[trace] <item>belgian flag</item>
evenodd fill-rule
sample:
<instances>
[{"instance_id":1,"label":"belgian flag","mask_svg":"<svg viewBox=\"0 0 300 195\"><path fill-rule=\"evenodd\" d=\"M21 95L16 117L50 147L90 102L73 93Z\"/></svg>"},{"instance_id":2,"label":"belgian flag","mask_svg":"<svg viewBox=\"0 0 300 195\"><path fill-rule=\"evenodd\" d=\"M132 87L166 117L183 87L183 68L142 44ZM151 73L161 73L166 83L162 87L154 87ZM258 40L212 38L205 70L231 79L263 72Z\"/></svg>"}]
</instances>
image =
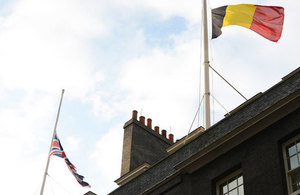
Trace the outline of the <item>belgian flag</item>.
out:
<instances>
[{"instance_id":1,"label":"belgian flag","mask_svg":"<svg viewBox=\"0 0 300 195\"><path fill-rule=\"evenodd\" d=\"M284 16L284 8L277 6L267 6L247 4L241 4L237 5L229 5L213 9L212 10L212 39L216 38L222 34L221 28L230 25L238 25L252 30L269 40L276 42L280 39L283 26Z\"/></svg>"}]
</instances>

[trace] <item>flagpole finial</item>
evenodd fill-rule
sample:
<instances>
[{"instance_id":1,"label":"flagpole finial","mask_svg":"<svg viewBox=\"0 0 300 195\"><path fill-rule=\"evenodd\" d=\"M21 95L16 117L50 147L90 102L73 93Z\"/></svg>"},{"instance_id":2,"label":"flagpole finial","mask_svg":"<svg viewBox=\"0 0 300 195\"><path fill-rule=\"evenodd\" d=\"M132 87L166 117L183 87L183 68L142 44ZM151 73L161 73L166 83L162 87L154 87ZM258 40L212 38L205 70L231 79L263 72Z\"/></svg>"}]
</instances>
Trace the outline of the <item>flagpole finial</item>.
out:
<instances>
[{"instance_id":1,"label":"flagpole finial","mask_svg":"<svg viewBox=\"0 0 300 195\"><path fill-rule=\"evenodd\" d=\"M62 89L62 93L66 92L65 91L65 89Z\"/></svg>"}]
</instances>

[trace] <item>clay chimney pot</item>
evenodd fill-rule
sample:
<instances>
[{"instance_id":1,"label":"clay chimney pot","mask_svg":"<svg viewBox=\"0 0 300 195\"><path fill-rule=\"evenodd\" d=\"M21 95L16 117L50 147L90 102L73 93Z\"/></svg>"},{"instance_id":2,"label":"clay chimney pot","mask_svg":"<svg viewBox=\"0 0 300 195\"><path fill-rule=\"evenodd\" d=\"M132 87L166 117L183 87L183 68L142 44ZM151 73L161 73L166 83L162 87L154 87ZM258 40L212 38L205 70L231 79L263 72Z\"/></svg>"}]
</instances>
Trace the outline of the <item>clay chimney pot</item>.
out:
<instances>
[{"instance_id":1,"label":"clay chimney pot","mask_svg":"<svg viewBox=\"0 0 300 195\"><path fill-rule=\"evenodd\" d=\"M137 119L137 114L139 113L135 110L133 110L132 113L132 117L133 119Z\"/></svg>"},{"instance_id":2,"label":"clay chimney pot","mask_svg":"<svg viewBox=\"0 0 300 195\"><path fill-rule=\"evenodd\" d=\"M139 119L140 122L145 125L145 117L144 116L140 116Z\"/></svg>"},{"instance_id":3,"label":"clay chimney pot","mask_svg":"<svg viewBox=\"0 0 300 195\"><path fill-rule=\"evenodd\" d=\"M174 140L174 135L173 134L169 134L168 139L169 137L170 142L171 140L173 144Z\"/></svg>"},{"instance_id":4,"label":"clay chimney pot","mask_svg":"<svg viewBox=\"0 0 300 195\"><path fill-rule=\"evenodd\" d=\"M162 130L161 132L163 137L165 137L166 139L167 131L166 130Z\"/></svg>"},{"instance_id":5,"label":"clay chimney pot","mask_svg":"<svg viewBox=\"0 0 300 195\"><path fill-rule=\"evenodd\" d=\"M155 126L154 129L155 132L159 134L159 126Z\"/></svg>"},{"instance_id":6,"label":"clay chimney pot","mask_svg":"<svg viewBox=\"0 0 300 195\"><path fill-rule=\"evenodd\" d=\"M152 130L152 119L148 118L147 121L147 127L151 128Z\"/></svg>"}]
</instances>

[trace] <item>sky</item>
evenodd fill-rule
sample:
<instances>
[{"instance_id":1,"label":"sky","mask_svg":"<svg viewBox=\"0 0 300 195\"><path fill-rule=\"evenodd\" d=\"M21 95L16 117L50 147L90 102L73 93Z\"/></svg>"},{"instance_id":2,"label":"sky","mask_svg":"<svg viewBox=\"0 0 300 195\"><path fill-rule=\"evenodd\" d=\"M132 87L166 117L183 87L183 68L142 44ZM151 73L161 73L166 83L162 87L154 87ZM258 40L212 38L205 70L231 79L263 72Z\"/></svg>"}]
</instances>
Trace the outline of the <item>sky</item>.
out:
<instances>
[{"instance_id":1,"label":"sky","mask_svg":"<svg viewBox=\"0 0 300 195\"><path fill-rule=\"evenodd\" d=\"M109 193L118 186L113 181L120 177L123 136L123 124L131 118L132 110L137 110L138 114L152 119L154 125L173 133L176 140L187 134L203 93L201 61L201 0L180 0L109 0L0 0L0 146L2 153L0 162L1 182L0 194L39 194L62 89L66 89L56 132L70 161L76 166L79 174L84 175L91 188L82 188L71 174L63 160L57 157L51 157L44 195L61 194L81 195L90 190L100 195ZM300 35L299 1L291 0L282 1L276 0L221 0L215 1L211 0L208 7L213 8L229 4L245 3L282 6L285 8L285 20L281 39L276 43L267 40L251 30L236 26L229 26L222 29L223 34L210 42L211 65L245 96L249 98L260 92L264 92L278 82L286 75L299 67ZM217 123L228 112L245 101L215 74L211 72L211 92L217 101L212 101L212 122ZM192 129L202 124L203 108Z\"/></svg>"}]
</instances>

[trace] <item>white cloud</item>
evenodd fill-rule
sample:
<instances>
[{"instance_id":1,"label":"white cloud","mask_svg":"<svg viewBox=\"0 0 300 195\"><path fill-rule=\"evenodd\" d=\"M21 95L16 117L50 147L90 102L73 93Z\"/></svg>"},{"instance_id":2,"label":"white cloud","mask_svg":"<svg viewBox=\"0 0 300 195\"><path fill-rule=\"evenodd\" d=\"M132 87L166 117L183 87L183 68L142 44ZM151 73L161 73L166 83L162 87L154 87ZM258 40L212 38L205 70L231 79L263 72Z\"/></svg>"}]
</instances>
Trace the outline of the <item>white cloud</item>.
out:
<instances>
[{"instance_id":1,"label":"white cloud","mask_svg":"<svg viewBox=\"0 0 300 195\"><path fill-rule=\"evenodd\" d=\"M199 61L199 40L181 40L176 44L174 50L165 50L155 49L151 54L139 57L127 62L119 81L118 81L122 89L128 94L128 98L124 100L123 104L138 110L142 109L144 114L148 117L152 118L155 123L162 128L168 129L171 126L176 128L175 132L179 134L174 136L179 136L184 134L188 131L187 127L191 121L192 116L196 110L191 108L191 106L196 104L198 95L198 79L200 62ZM181 120L173 120L175 118L179 119Z\"/></svg>"},{"instance_id":2,"label":"white cloud","mask_svg":"<svg viewBox=\"0 0 300 195\"><path fill-rule=\"evenodd\" d=\"M81 96L94 86L94 83L101 79L101 72L95 73L95 68L90 55L87 51L88 47L87 41L94 37L102 35L108 31L109 27L96 17L94 8L89 3L89 7L79 2L64 1L54 2L50 1L42 2L33 0L19 1L14 7L11 14L5 17L2 22L0 34L0 52L1 56L0 61L0 83L4 88L13 89L19 88L29 90L54 91L58 89L65 88L70 89L75 96Z\"/></svg>"},{"instance_id":3,"label":"white cloud","mask_svg":"<svg viewBox=\"0 0 300 195\"><path fill-rule=\"evenodd\" d=\"M3 187L0 193L27 194L38 194L43 173L57 109L57 99L62 88L66 88L69 97L84 97L90 91L94 90L95 83L101 81L104 77L100 70L96 70L93 60L90 54L89 42L93 38L107 34L110 28L102 19L99 3L87 4L77 1L43 1L26 0L15 2L6 16L0 16L0 84L1 98L0 121L1 125L0 134L1 140L0 145L4 150L4 157L0 163L2 176L1 181ZM75 150L81 140L68 136L67 142L71 150ZM73 189L78 192L70 194L83 194L81 186L79 190L76 180L72 177L73 184L66 184L67 188L71 185L77 185ZM67 169L66 177L72 176ZM40 159L39 153L45 154ZM13 187L18 184L18 188ZM61 178L65 177L58 174Z\"/></svg>"},{"instance_id":4,"label":"white cloud","mask_svg":"<svg viewBox=\"0 0 300 195\"><path fill-rule=\"evenodd\" d=\"M49 114L54 113L53 104L53 99L46 97L41 97L37 95L32 94L27 96L19 102L13 102L16 104L12 107L8 107L0 110L0 118L1 128L0 133L5 137L9 139L13 139L18 140L19 143L26 144L27 150L25 150L27 153L30 146L34 146L40 139L34 135L40 135L40 131L46 128L50 121Z\"/></svg>"},{"instance_id":5,"label":"white cloud","mask_svg":"<svg viewBox=\"0 0 300 195\"><path fill-rule=\"evenodd\" d=\"M42 98L35 101L37 102L31 102L33 97L29 95L17 105L13 105L17 108L8 108L0 110L0 121L1 125L0 136L1 137L0 146L3 150L2 153L3 157L0 163L0 167L3 177L1 177L0 181L3 185L2 192L8 192L7 189L13 189L13 194L21 194L25 192L31 194L33 194L37 187L39 182L42 178L42 169L43 161L37 155L40 151L41 148L37 147L39 145L44 141L42 136L49 125L49 113L53 113L51 102L51 98ZM44 148L46 154L50 143L47 140L47 147ZM28 183L23 181L27 181L30 180L32 185L28 185ZM16 184L18 184L18 188L14 188ZM49 130L49 138L51 133Z\"/></svg>"},{"instance_id":6,"label":"white cloud","mask_svg":"<svg viewBox=\"0 0 300 195\"><path fill-rule=\"evenodd\" d=\"M71 150L69 151L70 150L67 151L69 152L75 151L78 149L82 141L82 139L78 137L70 136L68 136L66 140L67 140L67 142L68 148L69 149Z\"/></svg>"},{"instance_id":7,"label":"white cloud","mask_svg":"<svg viewBox=\"0 0 300 195\"><path fill-rule=\"evenodd\" d=\"M161 16L163 20L164 19L174 16L181 16L186 18L189 22L193 23L197 23L199 22L199 18L201 18L201 12L198 10L201 10L201 1L191 0L183 2L178 0L163 0L159 1L143 0L133 0L129 1L123 0L114 0L112 1L111 1L116 7L120 7L126 10L127 13L128 11L135 12L139 12L140 9L147 10L147 12L155 12Z\"/></svg>"},{"instance_id":8,"label":"white cloud","mask_svg":"<svg viewBox=\"0 0 300 195\"><path fill-rule=\"evenodd\" d=\"M102 135L100 139L97 141L96 148L94 153L92 153L91 158L96 160L98 167L103 175L111 180L112 180L116 179L119 175L120 174L120 170L116 169L108 169L108 167L118 167L120 168L121 159L122 139L123 141L122 133L119 133L123 131L121 130L123 129L118 126L117 127L110 129L106 134Z\"/></svg>"},{"instance_id":9,"label":"white cloud","mask_svg":"<svg viewBox=\"0 0 300 195\"><path fill-rule=\"evenodd\" d=\"M119 123L116 127L112 127L106 134L102 135L100 139L96 142L96 147L90 157L96 164L97 168L99 171L99 177L103 178L99 184L95 187L103 193L100 194L106 194L113 190L117 186L113 181L120 177L121 163L122 150L123 136L122 129Z\"/></svg>"}]
</instances>

